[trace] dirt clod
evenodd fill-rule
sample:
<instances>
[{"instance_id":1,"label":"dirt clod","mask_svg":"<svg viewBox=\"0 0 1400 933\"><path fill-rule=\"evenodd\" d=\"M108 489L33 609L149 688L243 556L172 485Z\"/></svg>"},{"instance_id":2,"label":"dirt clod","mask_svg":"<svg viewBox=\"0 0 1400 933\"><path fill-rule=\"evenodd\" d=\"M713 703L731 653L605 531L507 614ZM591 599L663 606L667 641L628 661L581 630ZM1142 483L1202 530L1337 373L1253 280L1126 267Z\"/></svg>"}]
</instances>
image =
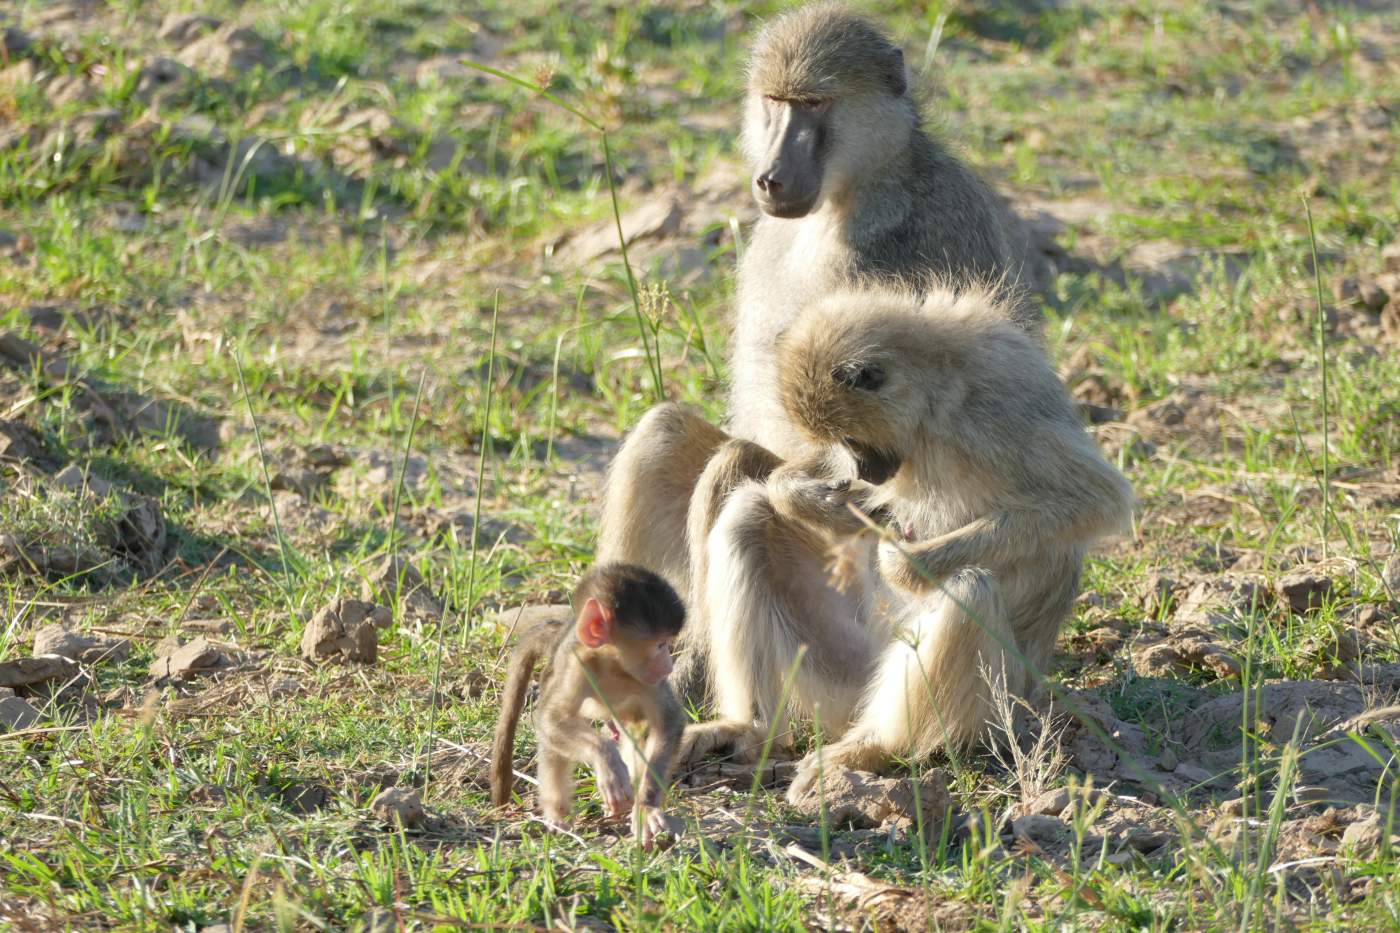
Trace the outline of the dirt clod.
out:
<instances>
[{"instance_id":1,"label":"dirt clod","mask_svg":"<svg viewBox=\"0 0 1400 933\"><path fill-rule=\"evenodd\" d=\"M167 639L158 650L158 655L150 665L150 675L155 681L169 680L180 681L230 668L234 662L229 653L220 645L200 635L184 645Z\"/></svg>"},{"instance_id":2,"label":"dirt clod","mask_svg":"<svg viewBox=\"0 0 1400 933\"><path fill-rule=\"evenodd\" d=\"M43 454L43 439L33 430L21 422L0 419L0 460L7 460L19 462L37 460Z\"/></svg>"},{"instance_id":3,"label":"dirt clod","mask_svg":"<svg viewBox=\"0 0 1400 933\"><path fill-rule=\"evenodd\" d=\"M376 819L387 824L399 824L410 828L420 826L426 820L426 812L418 792L411 788L394 787L384 790L374 798L370 805L370 813Z\"/></svg>"},{"instance_id":4,"label":"dirt clod","mask_svg":"<svg viewBox=\"0 0 1400 933\"><path fill-rule=\"evenodd\" d=\"M1219 643L1211 632L1196 627L1173 631L1162 638L1144 637L1135 642L1132 651L1132 665L1140 677L1170 677L1193 671L1207 671L1222 679L1238 678L1241 668L1239 661Z\"/></svg>"},{"instance_id":5,"label":"dirt clod","mask_svg":"<svg viewBox=\"0 0 1400 933\"><path fill-rule=\"evenodd\" d=\"M1069 789L1065 787L1060 787L1044 791L1032 799L1023 803L1020 808L1021 812L1025 815L1057 815L1068 807L1071 799Z\"/></svg>"},{"instance_id":6,"label":"dirt clod","mask_svg":"<svg viewBox=\"0 0 1400 933\"><path fill-rule=\"evenodd\" d=\"M943 772L936 770L926 771L918 781L904 778L887 778L845 768L826 772L795 805L800 812L814 819L821 819L823 802L832 825L848 825L858 829L877 827L891 822L911 830L921 822L925 838L938 839L944 820L955 809Z\"/></svg>"},{"instance_id":7,"label":"dirt clod","mask_svg":"<svg viewBox=\"0 0 1400 933\"><path fill-rule=\"evenodd\" d=\"M18 731L30 728L40 720L41 714L26 700L17 696L11 695L0 698L0 729L7 731Z\"/></svg>"},{"instance_id":8,"label":"dirt clod","mask_svg":"<svg viewBox=\"0 0 1400 933\"><path fill-rule=\"evenodd\" d=\"M1303 613L1320 608L1333 591L1334 585L1330 576L1313 571L1299 571L1285 575L1278 581L1277 590L1281 598L1287 601L1292 610L1297 613Z\"/></svg>"},{"instance_id":9,"label":"dirt clod","mask_svg":"<svg viewBox=\"0 0 1400 933\"><path fill-rule=\"evenodd\" d=\"M120 661L129 656L131 648L130 640L84 633L59 623L54 623L41 628L35 635L33 650L34 655L55 655L90 664L106 661Z\"/></svg>"},{"instance_id":10,"label":"dirt clod","mask_svg":"<svg viewBox=\"0 0 1400 933\"><path fill-rule=\"evenodd\" d=\"M1363 818L1349 825L1343 833L1341 841L1343 848L1350 850L1358 855L1364 856L1379 848L1386 834L1386 824L1381 813L1373 812ZM1392 839L1392 844L1396 844L1399 840Z\"/></svg>"},{"instance_id":11,"label":"dirt clod","mask_svg":"<svg viewBox=\"0 0 1400 933\"><path fill-rule=\"evenodd\" d=\"M6 662L0 662L0 686L21 690L34 687L54 681L71 679L79 675L79 665L71 659L54 655L46 655L34 657L21 658Z\"/></svg>"},{"instance_id":12,"label":"dirt clod","mask_svg":"<svg viewBox=\"0 0 1400 933\"><path fill-rule=\"evenodd\" d=\"M307 625L302 637L300 649L303 658L312 662L328 661L373 663L377 660L378 628L388 626L392 620L392 614L388 608L358 599L337 599L320 610Z\"/></svg>"},{"instance_id":13,"label":"dirt clod","mask_svg":"<svg viewBox=\"0 0 1400 933\"><path fill-rule=\"evenodd\" d=\"M266 43L255 30L235 24L226 24L186 45L178 54L179 62L218 77L236 76L270 64L271 57Z\"/></svg>"},{"instance_id":14,"label":"dirt clod","mask_svg":"<svg viewBox=\"0 0 1400 933\"><path fill-rule=\"evenodd\" d=\"M390 605L397 595L405 617L422 621L435 622L441 620L444 612L443 603L428 586L422 574L412 563L401 557L388 556L365 582L362 591L362 598Z\"/></svg>"}]
</instances>

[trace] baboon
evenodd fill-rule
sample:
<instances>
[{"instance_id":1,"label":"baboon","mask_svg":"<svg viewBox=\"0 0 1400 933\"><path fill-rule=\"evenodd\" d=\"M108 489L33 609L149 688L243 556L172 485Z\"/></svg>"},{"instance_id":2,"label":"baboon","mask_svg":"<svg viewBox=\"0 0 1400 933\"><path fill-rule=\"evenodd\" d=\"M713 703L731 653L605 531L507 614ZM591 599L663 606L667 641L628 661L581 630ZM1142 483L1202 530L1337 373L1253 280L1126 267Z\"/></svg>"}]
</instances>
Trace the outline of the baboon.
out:
<instances>
[{"instance_id":1,"label":"baboon","mask_svg":"<svg viewBox=\"0 0 1400 933\"><path fill-rule=\"evenodd\" d=\"M632 831L645 848L659 835L674 829L662 806L684 726L684 714L666 679L672 669L672 644L684 625L685 607L673 588L653 572L629 564L599 564L580 581L574 596L577 620L544 620L521 634L511 656L501 715L494 737L491 764L492 802L499 807L509 802L513 786L513 750L516 728L537 661L547 657L534 716L538 745L539 796L547 824L557 828L566 826L570 817L574 766L581 761L592 767L609 816L619 816L632 809ZM620 724L648 727L644 756L634 756L640 789L634 800L632 780L619 748ZM600 735L592 721L608 721L612 736Z\"/></svg>"},{"instance_id":2,"label":"baboon","mask_svg":"<svg viewBox=\"0 0 1400 933\"><path fill-rule=\"evenodd\" d=\"M707 582L694 576L705 555L696 553L711 521L739 479L762 479L780 463L803 459L809 445L784 412L778 395L774 343L821 296L862 283L898 284L915 289L998 280L1013 294L1022 265L1008 209L978 176L926 130L908 80L902 52L869 21L837 5L820 3L780 15L762 30L751 53L742 137L744 150L752 165L752 190L762 212L739 265L736 315L730 344L728 430L722 431L689 407L662 403L647 413L629 435L609 469L599 534L599 557L640 563L662 574L692 600L692 619L673 683L691 694L704 668L697 637L709 623L702 599ZM821 557L808 533L784 541L790 572L821 586ZM1027 332L1039 332L1038 314L1018 296L1000 305ZM816 590L811 599L842 601L842 593ZM764 533L782 538L787 526L780 523Z\"/></svg>"},{"instance_id":3,"label":"baboon","mask_svg":"<svg viewBox=\"0 0 1400 933\"><path fill-rule=\"evenodd\" d=\"M799 643L874 675L819 713L827 735L842 736L823 753L824 763L870 770L895 754L925 755L941 747L964 746L982 736L988 719L986 670L1005 678L1008 691L1025 694L1029 671L1045 670L1057 635L1077 593L1083 558L1093 541L1125 526L1134 501L1130 485L1099 453L1039 343L1009 321L1002 299L988 290L934 291L921 295L885 290L856 290L819 301L779 342L778 379L781 402L792 423L815 448L837 448L854 460L856 480L790 476L782 483L745 481L729 496L708 537L709 576L727 583L710 589L710 650L724 658L713 677L721 712L747 721L743 704L772 708L777 688L760 684L767 700L751 696L754 672L789 663ZM872 598L848 605L792 601L785 558L770 538L743 544L745 527L768 524L775 514L824 529L834 527L833 512L852 499L883 516L898 542L879 544L879 583L866 587ZM808 710L852 684L853 677L830 678L830 661L796 679L796 704ZM817 773L815 756L802 763L793 793L799 797ZM865 648L877 634L885 643L868 656ZM854 705L854 723L843 721Z\"/></svg>"}]
</instances>

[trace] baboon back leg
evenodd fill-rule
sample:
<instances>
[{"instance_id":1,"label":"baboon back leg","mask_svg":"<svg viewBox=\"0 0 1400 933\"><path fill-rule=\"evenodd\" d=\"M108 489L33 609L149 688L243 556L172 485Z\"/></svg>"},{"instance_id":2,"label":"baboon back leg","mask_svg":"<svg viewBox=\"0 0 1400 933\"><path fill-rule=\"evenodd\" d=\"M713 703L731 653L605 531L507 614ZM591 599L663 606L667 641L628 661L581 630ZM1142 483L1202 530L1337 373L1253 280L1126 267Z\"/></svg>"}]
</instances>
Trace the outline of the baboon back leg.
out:
<instances>
[{"instance_id":1,"label":"baboon back leg","mask_svg":"<svg viewBox=\"0 0 1400 933\"><path fill-rule=\"evenodd\" d=\"M691 590L687 593L689 617L681 639L681 650L671 681L678 694L696 703L702 702L706 679L708 639L705 635L709 622L706 598L706 580L708 573L707 537L730 493L744 482L763 479L779 465L779 458L761 446L745 440L731 439L721 444L700 473L689 503L686 536L691 548L689 554Z\"/></svg>"},{"instance_id":2,"label":"baboon back leg","mask_svg":"<svg viewBox=\"0 0 1400 933\"><path fill-rule=\"evenodd\" d=\"M927 756L939 748L962 748L985 736L992 714L988 676L1003 679L1010 695L1023 695L1026 677L1007 616L1000 586L989 572L966 569L945 583L940 592L922 601L905 631L895 637L883 654L852 729L831 750L827 761L867 767L893 755Z\"/></svg>"},{"instance_id":3,"label":"baboon back leg","mask_svg":"<svg viewBox=\"0 0 1400 933\"><path fill-rule=\"evenodd\" d=\"M635 563L659 573L681 593L688 593L690 556L685 539L687 512L696 481L715 451L728 436L701 416L696 410L673 403L663 403L650 409L625 440L609 468L605 484L597 554L597 560Z\"/></svg>"},{"instance_id":4,"label":"baboon back leg","mask_svg":"<svg viewBox=\"0 0 1400 933\"><path fill-rule=\"evenodd\" d=\"M861 593L843 594L826 583L822 540L776 514L763 486L752 481L731 492L706 540L709 563L704 591L708 623L704 630L711 656L710 681L718 715L725 721L750 724L756 715L761 726L785 731L787 711L782 704L783 689L801 649L806 647L794 677L788 705L807 712L819 712L828 732L843 731L878 650L873 633L865 624L866 610Z\"/></svg>"}]
</instances>

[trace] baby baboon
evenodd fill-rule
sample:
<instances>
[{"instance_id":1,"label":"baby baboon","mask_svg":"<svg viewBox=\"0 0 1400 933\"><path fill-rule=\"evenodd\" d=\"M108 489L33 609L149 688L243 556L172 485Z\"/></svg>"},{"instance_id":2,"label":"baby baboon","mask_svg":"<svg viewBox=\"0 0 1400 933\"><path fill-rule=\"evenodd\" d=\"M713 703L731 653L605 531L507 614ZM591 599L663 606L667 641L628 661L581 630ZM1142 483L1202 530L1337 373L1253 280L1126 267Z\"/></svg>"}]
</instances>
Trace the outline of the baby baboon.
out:
<instances>
[{"instance_id":1,"label":"baby baboon","mask_svg":"<svg viewBox=\"0 0 1400 933\"><path fill-rule=\"evenodd\" d=\"M618 724L648 727L632 829L643 846L650 846L654 837L673 828L661 807L684 726L684 715L666 679L672 669L671 645L683 627L685 611L679 596L663 579L641 567L613 563L598 565L581 580L574 596L577 621L547 620L522 633L512 654L501 714L493 741L491 768L492 800L499 807L509 802L513 784L513 744L517 725L537 660L546 656L534 717L539 749L539 796L547 823L565 827L570 817L574 766L581 761L592 767L609 816L619 816L633 806L633 786L620 752ZM612 722L612 737L599 734L592 721Z\"/></svg>"},{"instance_id":2,"label":"baby baboon","mask_svg":"<svg viewBox=\"0 0 1400 933\"><path fill-rule=\"evenodd\" d=\"M839 6L819 3L780 15L762 30L751 55L743 131L744 147L753 167L753 193L763 212L739 264L736 320L731 345L728 435L691 410L671 403L656 407L634 428L609 469L599 540L599 557L636 562L658 571L692 598L708 582L691 578L696 548L739 478L761 478L778 463L802 458L808 443L783 411L777 385L775 342L816 300L843 288L870 283L925 289L934 283L1017 282L1022 270L1008 211L995 193L926 129L909 86L902 52L869 21ZM810 536L799 535L784 544L796 574L820 579L822 556L809 550ZM1030 333L1039 330L1038 314L1019 298L998 305ZM698 657L683 651L675 683L684 691ZM708 613L694 607L686 645L708 625ZM765 533L783 537L783 525ZM833 590L821 599L842 600ZM731 435L744 443L725 446Z\"/></svg>"},{"instance_id":3,"label":"baby baboon","mask_svg":"<svg viewBox=\"0 0 1400 933\"><path fill-rule=\"evenodd\" d=\"M981 736L988 720L986 669L1006 678L1009 691L1023 694L1028 686L1026 666L1043 671L1078 588L1083 557L1094 540L1125 525L1134 499L1128 482L1100 456L1038 341L1010 323L1001 299L987 291L932 291L921 297L896 291L868 290L839 294L819 303L784 337L779 348L779 386L785 411L811 444L841 448L853 458L859 481L848 484L812 476L805 496L787 495L786 513L800 521L805 502L817 526L828 527L832 502L858 494L867 508L881 508L906 544L880 544L881 594L858 608L830 607L814 620L811 606L782 605L789 568L761 545L739 554L727 532L771 505L776 485L744 484L729 498L710 535L710 575L729 580L729 599L710 605L712 651L742 636L753 667L783 662L798 641L836 653L873 630L890 633L858 704L853 725L825 753L825 762L869 769L893 754L924 755L941 746L965 744ZM731 707L724 695L747 690L725 667L716 681L722 710ZM815 774L815 761L807 760L793 792L800 795ZM818 644L833 628L847 631L828 646ZM837 711L834 735L854 694Z\"/></svg>"}]
</instances>

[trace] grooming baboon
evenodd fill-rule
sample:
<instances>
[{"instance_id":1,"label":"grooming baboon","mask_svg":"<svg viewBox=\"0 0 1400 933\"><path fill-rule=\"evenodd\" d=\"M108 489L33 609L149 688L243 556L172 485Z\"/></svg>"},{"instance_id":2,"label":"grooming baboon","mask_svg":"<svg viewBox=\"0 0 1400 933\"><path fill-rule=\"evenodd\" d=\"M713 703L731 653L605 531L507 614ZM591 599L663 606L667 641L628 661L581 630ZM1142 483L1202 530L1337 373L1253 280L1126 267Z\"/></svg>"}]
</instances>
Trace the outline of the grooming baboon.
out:
<instances>
[{"instance_id":1,"label":"grooming baboon","mask_svg":"<svg viewBox=\"0 0 1400 933\"><path fill-rule=\"evenodd\" d=\"M778 463L803 458L808 444L783 412L776 384L775 342L814 301L839 289L862 283L898 284L915 290L946 283L1002 282L1013 293L1021 267L1008 212L994 191L925 129L908 83L902 52L867 20L838 6L818 3L778 16L761 31L750 60L743 130L744 149L753 166L752 191L763 212L739 264L736 318L731 342L728 435L690 409L669 403L655 407L636 425L610 467L600 528L599 557L636 562L656 570L694 599L708 583L691 578L695 547L739 478L760 478ZM821 557L808 534L783 541L796 576L820 579ZM674 682L683 691L693 686L701 658L690 649L682 653ZM1018 299L1003 304L1021 327L1037 332L1039 317L1029 303ZM689 646L709 623L702 599L685 638ZM764 534L783 539L786 526L780 522ZM829 590L816 600L846 598Z\"/></svg>"},{"instance_id":2,"label":"grooming baboon","mask_svg":"<svg viewBox=\"0 0 1400 933\"><path fill-rule=\"evenodd\" d=\"M577 620L546 620L522 632L512 653L501 713L493 742L491 766L492 800L497 807L509 802L513 784L513 744L517 725L537 660L547 657L534 716L538 745L539 798L547 823L558 828L567 824L571 810L574 766L581 761L592 767L609 816L618 816L633 808L632 829L644 847L673 826L661 808L684 725L683 713L666 679L672 669L671 646L684 625L685 609L678 595L662 578L644 568L615 563L598 565L581 580L574 597ZM619 746L618 724L647 727L645 755L634 755L640 788L633 807L633 785ZM604 737L593 725L593 720L610 721L613 735Z\"/></svg>"},{"instance_id":3,"label":"grooming baboon","mask_svg":"<svg viewBox=\"0 0 1400 933\"><path fill-rule=\"evenodd\" d=\"M932 291L921 297L897 291L858 290L819 301L782 339L778 352L780 397L790 420L813 446L840 448L854 459L857 481L833 481L824 475L739 485L722 509L707 540L710 579L728 581L710 589L711 651L726 658L713 675L720 712L742 718L757 671L789 663L799 642L811 646L808 658L824 651L856 670L874 671L862 693L851 677L829 679L829 669L814 669L796 682L796 702L810 711L819 701L826 734L842 736L825 750L825 762L868 770L894 754L924 755L939 747L964 745L982 735L989 717L983 668L1005 677L1009 691L1022 694L1029 685L1024 664L1043 672L1077 591L1082 561L1092 541L1125 525L1134 499L1129 484L1098 452L1039 343L1009 322L1001 299L986 291ZM881 512L903 543L879 545L880 585L866 588L869 599L845 605L788 602L791 589L773 586L789 575L771 539L743 544L738 528L770 522L774 513L830 529L833 510L852 497ZM793 791L799 796L816 771L809 758ZM878 655L865 649L877 634L885 640ZM849 690L826 714L833 690ZM858 699L853 725L844 719ZM742 653L724 646L742 642Z\"/></svg>"}]
</instances>

